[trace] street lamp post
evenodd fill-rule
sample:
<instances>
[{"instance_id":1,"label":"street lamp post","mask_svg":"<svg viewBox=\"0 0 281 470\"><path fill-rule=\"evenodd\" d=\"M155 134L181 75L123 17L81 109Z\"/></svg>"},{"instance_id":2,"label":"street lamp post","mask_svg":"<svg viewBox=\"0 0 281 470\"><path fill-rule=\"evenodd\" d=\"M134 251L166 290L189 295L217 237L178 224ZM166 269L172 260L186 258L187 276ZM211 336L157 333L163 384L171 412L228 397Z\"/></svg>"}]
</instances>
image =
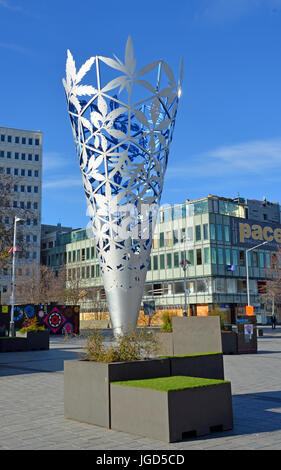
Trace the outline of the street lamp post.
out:
<instances>
[{"instance_id":1,"label":"street lamp post","mask_svg":"<svg viewBox=\"0 0 281 470\"><path fill-rule=\"evenodd\" d=\"M248 259L248 253L256 248L266 244L270 242L268 241L266 241L264 242L246 250L246 275L247 293L247 305L250 306L250 297L249 280L249 276Z\"/></svg>"},{"instance_id":2,"label":"street lamp post","mask_svg":"<svg viewBox=\"0 0 281 470\"><path fill-rule=\"evenodd\" d=\"M14 323L14 313L15 293L15 275L16 255L16 238L17 226L17 222L23 220L15 216L14 223L13 245L12 250L13 255L12 262L12 282L11 303L11 310L10 331L10 336L14 336L15 332Z\"/></svg>"},{"instance_id":3,"label":"street lamp post","mask_svg":"<svg viewBox=\"0 0 281 470\"><path fill-rule=\"evenodd\" d=\"M184 294L185 312L188 316L188 311L189 307L187 304L187 278L186 276L187 268L190 263L188 259L186 257L186 238L185 236L183 240L184 242L184 259L182 259L180 263L182 266L184 273Z\"/></svg>"}]
</instances>

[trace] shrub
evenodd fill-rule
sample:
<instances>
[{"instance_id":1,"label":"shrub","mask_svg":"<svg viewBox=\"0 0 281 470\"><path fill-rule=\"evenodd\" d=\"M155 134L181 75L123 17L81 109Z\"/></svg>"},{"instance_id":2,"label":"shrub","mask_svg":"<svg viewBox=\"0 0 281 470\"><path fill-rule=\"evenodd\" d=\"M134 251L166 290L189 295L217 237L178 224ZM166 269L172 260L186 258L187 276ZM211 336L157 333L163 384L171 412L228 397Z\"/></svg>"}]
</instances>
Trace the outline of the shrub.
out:
<instances>
[{"instance_id":1,"label":"shrub","mask_svg":"<svg viewBox=\"0 0 281 470\"><path fill-rule=\"evenodd\" d=\"M24 319L23 327L19 330L21 334L22 333L34 332L41 331L45 331L45 327L44 326L40 326L38 325L38 321L36 317L31 318L31 319L25 316L25 321Z\"/></svg>"},{"instance_id":2,"label":"shrub","mask_svg":"<svg viewBox=\"0 0 281 470\"><path fill-rule=\"evenodd\" d=\"M217 305L215 305L213 309L207 314L210 316L219 316L220 318L220 322L221 330L225 330L226 329L224 321L225 319L224 313L221 311Z\"/></svg>"},{"instance_id":3,"label":"shrub","mask_svg":"<svg viewBox=\"0 0 281 470\"><path fill-rule=\"evenodd\" d=\"M168 312L164 312L162 316L162 324L161 331L166 332L172 332L172 319L173 315Z\"/></svg>"},{"instance_id":4,"label":"shrub","mask_svg":"<svg viewBox=\"0 0 281 470\"><path fill-rule=\"evenodd\" d=\"M105 345L103 336L99 332L95 331L89 335L86 345L86 355L83 359L98 362L104 362L106 363L113 362L134 361L149 358L156 355L158 351L158 343L156 335L152 332L142 329L139 331L126 332L128 333L114 337L115 340L113 344L109 345Z\"/></svg>"}]
</instances>

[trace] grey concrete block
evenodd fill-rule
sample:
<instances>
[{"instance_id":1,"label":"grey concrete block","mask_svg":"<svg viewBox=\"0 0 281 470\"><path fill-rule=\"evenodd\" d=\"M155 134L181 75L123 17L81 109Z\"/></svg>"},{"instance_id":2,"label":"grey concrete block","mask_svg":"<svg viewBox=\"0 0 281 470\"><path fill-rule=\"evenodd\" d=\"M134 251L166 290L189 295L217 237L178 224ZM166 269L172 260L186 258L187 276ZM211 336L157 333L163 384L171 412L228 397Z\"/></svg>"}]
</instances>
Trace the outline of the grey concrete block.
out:
<instances>
[{"instance_id":1,"label":"grey concrete block","mask_svg":"<svg viewBox=\"0 0 281 470\"><path fill-rule=\"evenodd\" d=\"M222 344L220 322L219 316L212 316L208 317L173 317L173 333L174 355L179 355L209 352L222 352Z\"/></svg>"},{"instance_id":2,"label":"grey concrete block","mask_svg":"<svg viewBox=\"0 0 281 470\"><path fill-rule=\"evenodd\" d=\"M201 387L169 392L119 385L111 383L111 428L119 431L136 434L168 442L174 442L182 440L190 433L195 433L197 437L208 434L213 430L219 429L225 431L233 428L232 400L230 383Z\"/></svg>"},{"instance_id":3,"label":"grey concrete block","mask_svg":"<svg viewBox=\"0 0 281 470\"><path fill-rule=\"evenodd\" d=\"M83 422L110 428L110 382L117 381L149 378L166 376L170 376L170 364L168 359L154 359L148 360L117 363L103 363L87 361L65 361L64 366L64 417Z\"/></svg>"}]
</instances>

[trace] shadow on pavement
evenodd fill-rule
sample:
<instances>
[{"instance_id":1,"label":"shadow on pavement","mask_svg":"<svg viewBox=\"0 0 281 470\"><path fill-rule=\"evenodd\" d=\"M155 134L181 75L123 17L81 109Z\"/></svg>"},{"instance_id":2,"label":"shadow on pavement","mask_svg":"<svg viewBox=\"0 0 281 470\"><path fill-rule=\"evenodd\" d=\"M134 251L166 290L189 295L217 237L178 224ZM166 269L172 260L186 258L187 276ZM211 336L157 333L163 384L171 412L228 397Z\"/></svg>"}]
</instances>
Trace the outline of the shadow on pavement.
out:
<instances>
[{"instance_id":1,"label":"shadow on pavement","mask_svg":"<svg viewBox=\"0 0 281 470\"><path fill-rule=\"evenodd\" d=\"M184 441L196 441L196 442L224 437L233 436L257 434L261 433L277 431L281 430L281 391L274 391L266 392L249 394L233 395L233 405L234 427L231 431L215 432L203 437L185 439Z\"/></svg>"}]
</instances>

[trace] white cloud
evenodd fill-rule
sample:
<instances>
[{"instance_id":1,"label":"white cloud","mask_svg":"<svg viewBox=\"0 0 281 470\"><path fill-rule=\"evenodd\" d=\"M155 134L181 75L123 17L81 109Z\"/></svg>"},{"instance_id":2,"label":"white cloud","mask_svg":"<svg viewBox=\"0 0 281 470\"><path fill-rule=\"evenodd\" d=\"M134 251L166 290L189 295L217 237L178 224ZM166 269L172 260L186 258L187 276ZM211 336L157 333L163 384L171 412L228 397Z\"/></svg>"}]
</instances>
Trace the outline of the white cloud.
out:
<instances>
[{"instance_id":1,"label":"white cloud","mask_svg":"<svg viewBox=\"0 0 281 470\"><path fill-rule=\"evenodd\" d=\"M43 189L63 189L68 188L70 189L74 187L82 187L82 183L81 178L76 178L70 177L64 178L62 177L59 179L47 181L43 183Z\"/></svg>"},{"instance_id":2,"label":"white cloud","mask_svg":"<svg viewBox=\"0 0 281 470\"><path fill-rule=\"evenodd\" d=\"M276 139L258 140L225 146L221 146L209 151L190 157L186 157L185 164L177 167L168 166L167 173L167 178L174 178L209 177L218 177L238 175L244 177L258 175L266 177L272 177L272 171L277 170L281 171L281 137Z\"/></svg>"},{"instance_id":3,"label":"white cloud","mask_svg":"<svg viewBox=\"0 0 281 470\"><path fill-rule=\"evenodd\" d=\"M0 7L6 8L6 9L14 11L21 11L23 10L21 6L17 5L14 5L12 4L6 0L0 0Z\"/></svg>"}]
</instances>

